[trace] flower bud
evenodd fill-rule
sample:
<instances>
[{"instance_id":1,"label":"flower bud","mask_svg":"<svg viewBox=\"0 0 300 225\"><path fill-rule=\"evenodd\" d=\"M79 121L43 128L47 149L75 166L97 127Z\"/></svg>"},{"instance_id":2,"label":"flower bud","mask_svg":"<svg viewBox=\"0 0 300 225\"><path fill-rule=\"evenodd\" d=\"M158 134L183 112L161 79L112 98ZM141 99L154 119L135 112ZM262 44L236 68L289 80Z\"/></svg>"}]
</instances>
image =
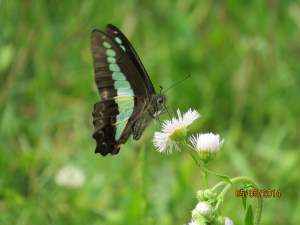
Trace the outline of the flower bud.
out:
<instances>
[{"instance_id":1,"label":"flower bud","mask_svg":"<svg viewBox=\"0 0 300 225\"><path fill-rule=\"evenodd\" d=\"M214 159L217 153L223 144L224 142L224 138L221 142L219 135L215 135L212 133L209 133L205 134L197 134L197 137L193 136L189 138L190 141L192 145L192 148L198 152L198 155L201 160L205 162L208 162Z\"/></svg>"},{"instance_id":2,"label":"flower bud","mask_svg":"<svg viewBox=\"0 0 300 225\"><path fill-rule=\"evenodd\" d=\"M219 215L215 218L214 223L216 225L224 225L225 223L225 218L221 215Z\"/></svg>"},{"instance_id":3,"label":"flower bud","mask_svg":"<svg viewBox=\"0 0 300 225\"><path fill-rule=\"evenodd\" d=\"M208 199L215 199L217 196L217 194L213 191L210 189L208 189L204 191L204 197L206 197Z\"/></svg>"},{"instance_id":4,"label":"flower bud","mask_svg":"<svg viewBox=\"0 0 300 225\"><path fill-rule=\"evenodd\" d=\"M203 202L198 203L196 207L192 212L192 218L195 220L199 220L197 219L202 218L202 221L206 222L210 222L214 219L213 210L212 206L207 202L205 201L201 201Z\"/></svg>"},{"instance_id":5,"label":"flower bud","mask_svg":"<svg viewBox=\"0 0 300 225\"><path fill-rule=\"evenodd\" d=\"M209 200L205 197L204 192L206 191L202 190L198 190L196 195L197 199L201 202L202 201L204 201Z\"/></svg>"}]
</instances>

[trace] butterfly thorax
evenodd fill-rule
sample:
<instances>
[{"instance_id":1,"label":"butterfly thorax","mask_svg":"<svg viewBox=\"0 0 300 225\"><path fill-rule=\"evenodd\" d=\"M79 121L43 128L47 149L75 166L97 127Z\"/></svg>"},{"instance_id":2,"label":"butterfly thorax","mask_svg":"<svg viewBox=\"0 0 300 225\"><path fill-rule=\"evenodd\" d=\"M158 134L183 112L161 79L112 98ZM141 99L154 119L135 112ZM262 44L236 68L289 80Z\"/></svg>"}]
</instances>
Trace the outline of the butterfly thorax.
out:
<instances>
[{"instance_id":1,"label":"butterfly thorax","mask_svg":"<svg viewBox=\"0 0 300 225\"><path fill-rule=\"evenodd\" d=\"M164 114L163 109L165 105L167 100L166 96L159 94L152 94L150 100L146 103L142 112L142 114L136 121L133 125L133 139L135 140L139 140L146 127L148 126L149 122L153 119L155 119L160 115Z\"/></svg>"}]
</instances>

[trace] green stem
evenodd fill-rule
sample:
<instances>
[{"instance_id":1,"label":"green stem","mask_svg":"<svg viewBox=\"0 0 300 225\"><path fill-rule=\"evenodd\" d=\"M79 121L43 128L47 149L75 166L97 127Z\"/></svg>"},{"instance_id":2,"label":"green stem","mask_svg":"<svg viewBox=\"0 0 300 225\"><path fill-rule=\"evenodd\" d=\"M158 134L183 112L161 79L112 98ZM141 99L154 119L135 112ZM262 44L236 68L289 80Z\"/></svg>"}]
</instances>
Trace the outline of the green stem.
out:
<instances>
[{"instance_id":1,"label":"green stem","mask_svg":"<svg viewBox=\"0 0 300 225\"><path fill-rule=\"evenodd\" d=\"M212 189L213 191L219 187L220 186L224 184L225 184L229 183L227 181L223 181L221 182L220 182L213 187Z\"/></svg>"},{"instance_id":2,"label":"green stem","mask_svg":"<svg viewBox=\"0 0 300 225\"><path fill-rule=\"evenodd\" d=\"M205 176L204 173L204 172L201 167L201 165L200 165L190 149L185 140L184 138L182 141L182 142L186 148L187 149L194 160L197 166L198 166L203 177Z\"/></svg>"},{"instance_id":3,"label":"green stem","mask_svg":"<svg viewBox=\"0 0 300 225\"><path fill-rule=\"evenodd\" d=\"M251 184L254 188L255 189L259 191L260 189L256 182L251 179L247 177L238 177L231 179L231 183L228 184L219 195L218 198L219 198L217 206L222 199L223 199L225 194L233 184L240 182L245 182ZM262 211L263 207L263 199L262 195L256 199L258 200L257 207L255 212L254 223L255 225L259 225L261 218ZM216 208L217 210L217 207Z\"/></svg>"},{"instance_id":4,"label":"green stem","mask_svg":"<svg viewBox=\"0 0 300 225\"><path fill-rule=\"evenodd\" d=\"M208 163L206 162L204 162L204 167L205 169L203 175L205 189L208 189L208 185L207 174Z\"/></svg>"}]
</instances>

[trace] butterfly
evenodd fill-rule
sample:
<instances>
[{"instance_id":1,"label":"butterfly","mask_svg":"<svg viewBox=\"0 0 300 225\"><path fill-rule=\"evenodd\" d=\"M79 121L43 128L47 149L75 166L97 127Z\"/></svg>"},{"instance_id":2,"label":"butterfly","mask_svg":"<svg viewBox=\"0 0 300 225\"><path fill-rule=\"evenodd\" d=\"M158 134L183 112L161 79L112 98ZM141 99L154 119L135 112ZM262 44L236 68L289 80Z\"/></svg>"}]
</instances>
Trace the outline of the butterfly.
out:
<instances>
[{"instance_id":1,"label":"butterfly","mask_svg":"<svg viewBox=\"0 0 300 225\"><path fill-rule=\"evenodd\" d=\"M106 33L97 29L93 30L91 39L94 64L95 79L97 87L101 100L94 105L93 118L93 122L95 129L93 136L97 143L95 153L100 153L103 157L110 153L112 155L118 154L120 148L128 139L132 133L134 140L139 140L142 134L152 119L158 119L158 116L164 114L164 109L167 99L165 95L156 93L152 83L141 61L136 52L126 37L119 29L109 23L106 28Z\"/></svg>"}]
</instances>

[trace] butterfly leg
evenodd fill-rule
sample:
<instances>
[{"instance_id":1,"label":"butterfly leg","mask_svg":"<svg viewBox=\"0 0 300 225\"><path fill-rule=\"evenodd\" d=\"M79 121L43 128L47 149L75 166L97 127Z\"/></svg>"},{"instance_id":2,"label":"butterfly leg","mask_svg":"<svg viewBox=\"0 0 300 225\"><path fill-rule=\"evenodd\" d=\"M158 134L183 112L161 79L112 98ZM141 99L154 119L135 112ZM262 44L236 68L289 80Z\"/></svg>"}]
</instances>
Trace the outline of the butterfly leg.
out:
<instances>
[{"instance_id":1,"label":"butterfly leg","mask_svg":"<svg viewBox=\"0 0 300 225\"><path fill-rule=\"evenodd\" d=\"M169 117L169 119L171 119L170 112L169 114L168 108L170 107L166 107L166 105L164 111L166 111L168 113Z\"/></svg>"},{"instance_id":2,"label":"butterfly leg","mask_svg":"<svg viewBox=\"0 0 300 225\"><path fill-rule=\"evenodd\" d=\"M175 115L171 107L166 107L168 110L169 108L172 113L173 117L175 117ZM169 113L169 115L170 115L170 114ZM170 116L170 118L171 118L171 117Z\"/></svg>"},{"instance_id":3,"label":"butterfly leg","mask_svg":"<svg viewBox=\"0 0 300 225\"><path fill-rule=\"evenodd\" d=\"M153 119L157 119L160 125L161 126L162 126L162 122L160 121L159 117L157 117Z\"/></svg>"},{"instance_id":4,"label":"butterfly leg","mask_svg":"<svg viewBox=\"0 0 300 225\"><path fill-rule=\"evenodd\" d=\"M172 118L168 109L170 109L172 113L173 117L175 117L173 110L172 111L171 107L165 107L165 110L164 108L162 115L163 113L166 117L166 111L168 113L169 117L169 119L173 119Z\"/></svg>"},{"instance_id":5,"label":"butterfly leg","mask_svg":"<svg viewBox=\"0 0 300 225\"><path fill-rule=\"evenodd\" d=\"M157 127L156 120L158 118L154 118L153 116L153 120L156 127L159 132L159 128ZM157 121L161 122L159 120ZM160 123L160 124L161 124L162 123Z\"/></svg>"},{"instance_id":6,"label":"butterfly leg","mask_svg":"<svg viewBox=\"0 0 300 225\"><path fill-rule=\"evenodd\" d=\"M166 114L165 111L165 109L163 114L165 115L166 119L168 119Z\"/></svg>"}]
</instances>

